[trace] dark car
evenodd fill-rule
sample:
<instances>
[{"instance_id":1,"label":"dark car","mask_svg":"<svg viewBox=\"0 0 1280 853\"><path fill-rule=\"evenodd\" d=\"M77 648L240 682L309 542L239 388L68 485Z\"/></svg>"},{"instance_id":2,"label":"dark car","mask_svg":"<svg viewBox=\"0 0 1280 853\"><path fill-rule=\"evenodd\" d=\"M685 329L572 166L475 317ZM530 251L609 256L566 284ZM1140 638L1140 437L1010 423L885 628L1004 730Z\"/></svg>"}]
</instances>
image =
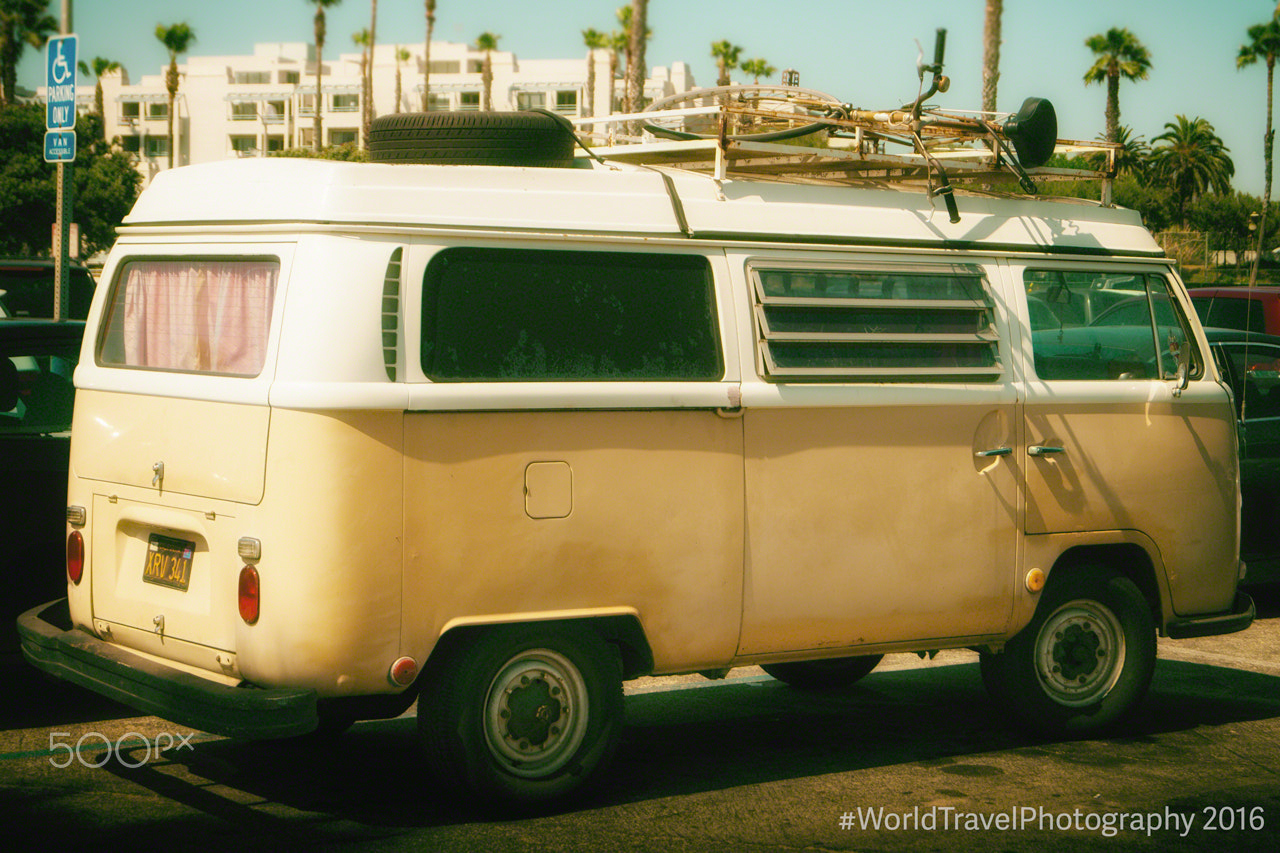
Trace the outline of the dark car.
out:
<instances>
[{"instance_id":1,"label":"dark car","mask_svg":"<svg viewBox=\"0 0 1280 853\"><path fill-rule=\"evenodd\" d=\"M55 268L53 260L24 260L0 259L0 316L52 318L55 286ZM69 307L64 319L86 319L96 283L87 268L77 264L71 264L68 269L69 291Z\"/></svg>"},{"instance_id":2,"label":"dark car","mask_svg":"<svg viewBox=\"0 0 1280 853\"><path fill-rule=\"evenodd\" d=\"M1241 539L1242 557L1248 566L1247 584L1280 582L1280 337L1247 333L1241 330L1207 328L1206 333L1220 370L1233 389L1237 411L1239 433L1242 501Z\"/></svg>"},{"instance_id":3,"label":"dark car","mask_svg":"<svg viewBox=\"0 0 1280 853\"><path fill-rule=\"evenodd\" d=\"M0 319L0 575L7 589L1 614L0 651L15 651L18 644L13 620L25 609L65 595L64 543L70 433L74 395L72 373L77 363L84 322L19 319Z\"/></svg>"}]
</instances>

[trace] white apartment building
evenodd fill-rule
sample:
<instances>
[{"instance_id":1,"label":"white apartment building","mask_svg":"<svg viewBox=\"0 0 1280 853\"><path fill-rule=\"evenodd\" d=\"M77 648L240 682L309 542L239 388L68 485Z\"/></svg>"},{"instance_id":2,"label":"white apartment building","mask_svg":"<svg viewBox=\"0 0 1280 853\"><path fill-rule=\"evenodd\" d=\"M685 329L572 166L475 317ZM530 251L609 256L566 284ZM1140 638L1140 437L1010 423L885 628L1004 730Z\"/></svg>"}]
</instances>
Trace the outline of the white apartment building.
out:
<instances>
[{"instance_id":1,"label":"white apartment building","mask_svg":"<svg viewBox=\"0 0 1280 853\"><path fill-rule=\"evenodd\" d=\"M251 56L188 56L178 64L181 80L175 104L174 140L169 139L168 96L164 81L165 67L133 84L124 69L103 76L104 132L138 157L138 168L147 180L168 166L169 145L175 145L175 167L313 145L316 78L314 46L304 43L258 43ZM492 52L492 97L494 110L545 108L570 117L608 114L622 100L623 80L610 81L610 52L596 49L590 56L595 67L593 98L587 98L588 58L558 60L521 60L508 51ZM324 145L362 142L361 53L325 53L320 104ZM372 97L375 115L422 110L424 45L418 44L376 44L373 60ZM440 42L431 44L430 103L431 110L480 110L484 53L464 44ZM651 68L644 95L651 100L695 87L688 64L677 62L668 67ZM93 85L81 84L82 108L92 109ZM400 50L408 51L409 59L396 61Z\"/></svg>"}]
</instances>

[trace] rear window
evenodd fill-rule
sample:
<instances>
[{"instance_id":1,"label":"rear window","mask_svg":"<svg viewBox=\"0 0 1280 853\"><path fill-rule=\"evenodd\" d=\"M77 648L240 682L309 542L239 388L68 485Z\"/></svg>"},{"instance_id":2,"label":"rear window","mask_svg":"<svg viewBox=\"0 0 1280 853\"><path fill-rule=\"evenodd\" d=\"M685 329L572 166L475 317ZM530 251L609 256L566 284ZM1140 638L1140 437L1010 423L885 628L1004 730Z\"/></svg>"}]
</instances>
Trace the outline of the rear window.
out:
<instances>
[{"instance_id":1,"label":"rear window","mask_svg":"<svg viewBox=\"0 0 1280 853\"><path fill-rule=\"evenodd\" d=\"M1267 332L1263 306L1261 300L1235 297L1217 297L1203 305L1193 300L1205 326L1229 328L1263 333Z\"/></svg>"},{"instance_id":2,"label":"rear window","mask_svg":"<svg viewBox=\"0 0 1280 853\"><path fill-rule=\"evenodd\" d=\"M109 366L253 377L263 371L279 267L276 259L156 259L125 262L117 276L104 323L98 353L99 363Z\"/></svg>"},{"instance_id":3,"label":"rear window","mask_svg":"<svg viewBox=\"0 0 1280 853\"><path fill-rule=\"evenodd\" d=\"M473 248L463 247L441 250L427 266L423 304L422 370L432 381L642 381L719 379L723 373L710 266L703 256L673 254Z\"/></svg>"}]
</instances>

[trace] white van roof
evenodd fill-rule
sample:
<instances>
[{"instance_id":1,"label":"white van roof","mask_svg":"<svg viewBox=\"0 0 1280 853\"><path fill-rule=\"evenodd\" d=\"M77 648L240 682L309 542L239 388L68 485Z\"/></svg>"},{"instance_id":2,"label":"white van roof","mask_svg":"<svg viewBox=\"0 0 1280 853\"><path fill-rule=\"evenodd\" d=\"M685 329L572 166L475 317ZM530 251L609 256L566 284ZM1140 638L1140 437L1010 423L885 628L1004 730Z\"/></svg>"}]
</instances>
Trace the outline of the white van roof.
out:
<instances>
[{"instance_id":1,"label":"white van roof","mask_svg":"<svg viewBox=\"0 0 1280 853\"><path fill-rule=\"evenodd\" d=\"M205 231L211 226L300 224L653 236L861 245L942 247L1043 252L1159 256L1164 255L1134 211L1071 200L1051 200L956 193L961 221L952 224L942 203L935 204L921 188L822 185L734 179L718 181L711 176L672 169L611 163L582 168L543 168L375 164L303 159L264 158L216 162L161 172L145 190L124 222L132 233L154 226L187 226Z\"/></svg>"}]
</instances>

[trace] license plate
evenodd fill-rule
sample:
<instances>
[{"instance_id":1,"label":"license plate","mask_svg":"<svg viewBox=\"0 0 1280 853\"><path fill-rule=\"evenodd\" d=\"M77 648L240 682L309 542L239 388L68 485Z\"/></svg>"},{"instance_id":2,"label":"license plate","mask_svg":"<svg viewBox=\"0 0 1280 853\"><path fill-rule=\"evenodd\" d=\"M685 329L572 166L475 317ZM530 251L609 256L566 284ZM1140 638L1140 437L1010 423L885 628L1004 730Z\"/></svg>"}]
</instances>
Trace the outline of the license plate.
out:
<instances>
[{"instance_id":1,"label":"license plate","mask_svg":"<svg viewBox=\"0 0 1280 853\"><path fill-rule=\"evenodd\" d=\"M184 591L188 589L191 574L193 553L195 546L193 542L151 533L144 565L143 581Z\"/></svg>"}]
</instances>

